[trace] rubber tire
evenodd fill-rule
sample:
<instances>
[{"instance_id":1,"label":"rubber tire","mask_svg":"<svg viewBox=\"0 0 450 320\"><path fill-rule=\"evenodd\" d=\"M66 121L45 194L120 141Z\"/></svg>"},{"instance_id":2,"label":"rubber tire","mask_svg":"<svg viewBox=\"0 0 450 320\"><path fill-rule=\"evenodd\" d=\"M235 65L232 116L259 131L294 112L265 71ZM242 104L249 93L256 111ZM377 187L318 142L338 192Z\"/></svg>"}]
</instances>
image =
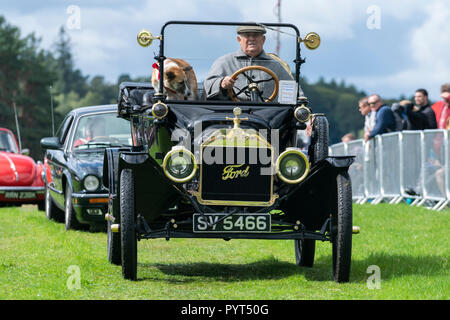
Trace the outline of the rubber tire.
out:
<instances>
[{"instance_id":1,"label":"rubber tire","mask_svg":"<svg viewBox=\"0 0 450 320\"><path fill-rule=\"evenodd\" d=\"M308 267L313 267L314 261L315 251L315 247L316 241L311 239L304 239L302 240L294 240L295 244L295 250L296 264L297 266Z\"/></svg>"},{"instance_id":2,"label":"rubber tire","mask_svg":"<svg viewBox=\"0 0 450 320\"><path fill-rule=\"evenodd\" d=\"M72 199L72 190L68 182L66 182L65 195L65 199L64 203L65 209L64 214L65 230L67 231L72 229L76 230L81 228L81 223L77 220L75 212L73 208Z\"/></svg>"},{"instance_id":3,"label":"rubber tire","mask_svg":"<svg viewBox=\"0 0 450 320\"><path fill-rule=\"evenodd\" d=\"M117 265L121 265L122 260L121 259L121 236L120 232L112 232L111 229L112 222L111 221L107 221L107 258L110 263ZM116 220L117 222L117 217Z\"/></svg>"},{"instance_id":4,"label":"rubber tire","mask_svg":"<svg viewBox=\"0 0 450 320\"><path fill-rule=\"evenodd\" d=\"M57 207L54 203L52 197L51 199L50 193L48 188L46 188L45 197L45 208L46 216L48 220L54 220L59 222L63 222L64 212Z\"/></svg>"},{"instance_id":5,"label":"rubber tire","mask_svg":"<svg viewBox=\"0 0 450 320\"><path fill-rule=\"evenodd\" d=\"M348 172L343 171L337 174L337 212L333 213L331 217L331 233L332 249L333 271L333 277L335 281L339 283L348 282L350 277L352 241L352 198L351 181Z\"/></svg>"},{"instance_id":6,"label":"rubber tire","mask_svg":"<svg viewBox=\"0 0 450 320\"><path fill-rule=\"evenodd\" d=\"M311 138L310 144L308 150L309 159L311 166L322 160L328 157L329 139L329 126L327 118L324 116L316 116L313 121L312 125Z\"/></svg>"},{"instance_id":7,"label":"rubber tire","mask_svg":"<svg viewBox=\"0 0 450 320\"><path fill-rule=\"evenodd\" d=\"M121 254L122 274L125 279L133 280L137 280L137 244L135 210L135 185L133 173L131 169L125 169L121 171L120 180L120 224L121 246Z\"/></svg>"}]
</instances>

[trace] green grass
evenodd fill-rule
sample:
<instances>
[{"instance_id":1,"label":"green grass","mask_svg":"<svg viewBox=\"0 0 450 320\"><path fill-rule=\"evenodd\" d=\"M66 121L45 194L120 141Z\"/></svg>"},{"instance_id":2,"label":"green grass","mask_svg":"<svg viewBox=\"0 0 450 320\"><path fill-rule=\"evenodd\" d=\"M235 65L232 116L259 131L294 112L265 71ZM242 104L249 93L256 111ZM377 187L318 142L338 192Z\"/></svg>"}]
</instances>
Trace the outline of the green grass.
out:
<instances>
[{"instance_id":1,"label":"green grass","mask_svg":"<svg viewBox=\"0 0 450 320\"><path fill-rule=\"evenodd\" d=\"M422 208L414 208L403 205L354 205L354 225L361 226L361 233L353 236L352 270L350 283L338 284L332 281L331 268L331 245L327 242L317 242L315 266L311 268L295 267L294 246L293 241L247 240L233 240L226 242L222 240L172 239L168 242L163 239L140 241L138 249L138 281L132 282L123 279L120 266L111 265L106 258L106 234L73 231L65 232L63 224L47 221L44 214L33 207L5 208L0 209L0 299L221 299L262 299L266 300L317 299L449 299L450 277L448 261L450 256L449 235L449 211L435 212ZM376 264L381 270L381 289L368 289L367 282L370 275L366 268ZM69 266L78 266L81 277L80 289L70 290L67 285Z\"/></svg>"}]
</instances>

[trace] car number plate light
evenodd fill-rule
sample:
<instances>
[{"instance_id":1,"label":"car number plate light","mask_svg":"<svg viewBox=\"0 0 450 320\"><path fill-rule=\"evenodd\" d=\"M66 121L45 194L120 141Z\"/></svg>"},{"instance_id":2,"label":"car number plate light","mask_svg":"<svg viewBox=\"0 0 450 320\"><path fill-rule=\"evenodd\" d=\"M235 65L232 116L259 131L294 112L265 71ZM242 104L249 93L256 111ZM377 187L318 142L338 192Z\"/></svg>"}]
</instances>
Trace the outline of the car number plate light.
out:
<instances>
[{"instance_id":1,"label":"car number plate light","mask_svg":"<svg viewBox=\"0 0 450 320\"><path fill-rule=\"evenodd\" d=\"M252 233L271 232L271 215L267 213L259 213L255 214L247 213L238 213L231 215L220 221L219 220L228 214L218 213L220 214L193 214L193 232L200 233L200 232L225 233L233 232L234 233Z\"/></svg>"}]
</instances>

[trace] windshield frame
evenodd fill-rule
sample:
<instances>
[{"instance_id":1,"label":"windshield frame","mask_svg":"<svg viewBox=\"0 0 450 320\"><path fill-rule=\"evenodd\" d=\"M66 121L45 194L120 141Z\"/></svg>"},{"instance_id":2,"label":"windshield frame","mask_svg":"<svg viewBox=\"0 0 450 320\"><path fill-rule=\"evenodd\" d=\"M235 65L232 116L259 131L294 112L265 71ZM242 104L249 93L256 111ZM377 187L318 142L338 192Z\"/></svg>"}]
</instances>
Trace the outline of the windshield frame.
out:
<instances>
[{"instance_id":1,"label":"windshield frame","mask_svg":"<svg viewBox=\"0 0 450 320\"><path fill-rule=\"evenodd\" d=\"M17 154L20 152L18 146L17 142L14 135L11 131L5 130L0 130L0 134L3 134L7 136L8 137L7 140L10 145L12 148L13 149L1 150L0 148L0 152L1 151L9 152Z\"/></svg>"},{"instance_id":2,"label":"windshield frame","mask_svg":"<svg viewBox=\"0 0 450 320\"><path fill-rule=\"evenodd\" d=\"M164 61L166 58L164 54L164 41L165 37L164 32L167 27L171 25L202 25L209 26L207 25L224 26L261 26L270 28L283 27L290 28L294 30L296 34L296 50L294 64L295 62L295 70L294 79L298 85L300 78L300 69L301 65L306 61L301 58L300 49L300 32L298 28L293 24L281 23L272 23L238 22L222 22L200 21L168 21L162 26L161 31L159 54L154 58L158 61L159 65L160 78L159 79L159 92L154 92L159 96L164 96ZM300 94L297 89L296 101L298 99ZM226 103L228 104L232 103L236 104L236 102L231 101Z\"/></svg>"},{"instance_id":3,"label":"windshield frame","mask_svg":"<svg viewBox=\"0 0 450 320\"><path fill-rule=\"evenodd\" d=\"M65 152L69 152L87 151L89 152L98 149L105 149L105 147L80 148L74 148L75 138L76 132L78 128L80 120L86 117L96 116L101 115L108 114L117 115L116 111L107 110L109 111L103 111L88 113L81 115L75 119L74 123L72 125L73 128L70 133L70 137L69 137ZM131 125L130 127L130 132L129 130L130 137L132 140ZM122 147L126 147L129 145L122 145ZM117 117L121 120L123 118ZM126 121L125 119L122 120Z\"/></svg>"}]
</instances>

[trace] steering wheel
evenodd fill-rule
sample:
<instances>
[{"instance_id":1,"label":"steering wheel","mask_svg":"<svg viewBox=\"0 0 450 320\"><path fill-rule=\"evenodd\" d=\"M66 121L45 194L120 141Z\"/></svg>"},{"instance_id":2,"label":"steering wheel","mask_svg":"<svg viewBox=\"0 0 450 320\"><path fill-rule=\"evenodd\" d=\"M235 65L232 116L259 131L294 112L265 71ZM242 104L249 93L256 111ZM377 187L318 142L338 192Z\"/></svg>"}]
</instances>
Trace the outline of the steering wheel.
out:
<instances>
[{"instance_id":1,"label":"steering wheel","mask_svg":"<svg viewBox=\"0 0 450 320\"><path fill-rule=\"evenodd\" d=\"M236 71L231 77L232 79L236 80L241 73L248 79L250 83L245 87L241 89L236 93L234 92L232 88L228 89L228 94L231 99L236 102L241 101L237 97L239 94L245 91L255 91L263 102L269 102L274 100L278 93L279 89L279 80L275 73L271 70L265 67L261 66L253 65L255 66L250 66L244 67ZM274 89L270 97L266 99L263 98L260 90L259 89L257 84L262 82L266 82L269 81L274 81ZM254 81L252 78L245 74L245 72L250 70L259 70L264 72L271 76L271 78L263 80Z\"/></svg>"}]
</instances>

